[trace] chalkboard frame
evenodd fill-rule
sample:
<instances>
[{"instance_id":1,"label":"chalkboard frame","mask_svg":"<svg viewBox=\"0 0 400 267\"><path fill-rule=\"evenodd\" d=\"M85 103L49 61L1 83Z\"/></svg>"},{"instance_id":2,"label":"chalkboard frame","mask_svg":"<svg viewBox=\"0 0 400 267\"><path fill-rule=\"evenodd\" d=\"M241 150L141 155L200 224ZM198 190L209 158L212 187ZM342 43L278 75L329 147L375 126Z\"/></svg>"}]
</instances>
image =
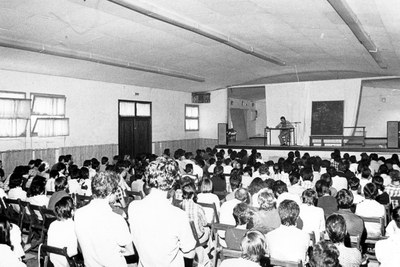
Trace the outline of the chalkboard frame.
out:
<instances>
[{"instance_id":1,"label":"chalkboard frame","mask_svg":"<svg viewBox=\"0 0 400 267\"><path fill-rule=\"evenodd\" d=\"M312 101L311 135L343 135L344 108L344 101L343 100L339 101Z\"/></svg>"}]
</instances>

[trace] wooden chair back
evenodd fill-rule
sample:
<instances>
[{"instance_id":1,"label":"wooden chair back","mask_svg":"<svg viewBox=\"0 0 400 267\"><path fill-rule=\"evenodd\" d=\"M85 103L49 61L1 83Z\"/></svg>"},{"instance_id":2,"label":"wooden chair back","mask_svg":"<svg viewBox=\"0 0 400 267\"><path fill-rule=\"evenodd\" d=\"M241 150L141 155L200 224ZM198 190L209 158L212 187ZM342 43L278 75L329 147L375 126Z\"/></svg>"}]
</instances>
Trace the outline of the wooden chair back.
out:
<instances>
[{"instance_id":1,"label":"wooden chair back","mask_svg":"<svg viewBox=\"0 0 400 267\"><path fill-rule=\"evenodd\" d=\"M196 247L204 246L207 245L208 241L208 240L202 243L201 244L200 239L197 233L196 226L195 228L195 223L192 221L190 221L190 225L192 232L193 235L196 241Z\"/></svg>"},{"instance_id":2,"label":"wooden chair back","mask_svg":"<svg viewBox=\"0 0 400 267\"><path fill-rule=\"evenodd\" d=\"M4 197L3 196L3 200L5 205L5 213L6 217L9 221L14 223L21 227L21 224L23 211L20 211L20 199L11 199Z\"/></svg>"},{"instance_id":3,"label":"wooden chair back","mask_svg":"<svg viewBox=\"0 0 400 267\"><path fill-rule=\"evenodd\" d=\"M46 245L42 244L40 250L41 252L44 256L44 264L38 267L49 267L54 266L51 262L49 258L49 255L53 253L65 257L70 267L76 267L75 261L71 258L68 256L66 247L62 248L59 248L51 246Z\"/></svg>"},{"instance_id":4,"label":"wooden chair back","mask_svg":"<svg viewBox=\"0 0 400 267\"><path fill-rule=\"evenodd\" d=\"M221 248L221 249L219 253L221 261L222 261L229 258L240 258L242 253L240 250L235 250L227 248Z\"/></svg>"},{"instance_id":5,"label":"wooden chair back","mask_svg":"<svg viewBox=\"0 0 400 267\"><path fill-rule=\"evenodd\" d=\"M270 258L270 265L273 266L290 267L303 267L302 261L298 262L287 261L277 260L279 259Z\"/></svg>"},{"instance_id":6,"label":"wooden chair back","mask_svg":"<svg viewBox=\"0 0 400 267\"><path fill-rule=\"evenodd\" d=\"M364 223L370 223L379 224L380 230L380 232L381 236L385 236L385 217L367 217L359 216L363 219ZM371 238L367 238L367 240L369 239Z\"/></svg>"},{"instance_id":7,"label":"wooden chair back","mask_svg":"<svg viewBox=\"0 0 400 267\"><path fill-rule=\"evenodd\" d=\"M215 203L203 203L199 202L196 204L198 204L204 208L211 209L213 210L213 222L211 223L217 223L221 222L219 220L219 215L217 211L217 209Z\"/></svg>"},{"instance_id":8,"label":"wooden chair back","mask_svg":"<svg viewBox=\"0 0 400 267\"><path fill-rule=\"evenodd\" d=\"M126 190L126 195L130 198L132 198L132 200L142 200L144 197L143 192L139 191L140 192L134 191L132 191Z\"/></svg>"}]
</instances>

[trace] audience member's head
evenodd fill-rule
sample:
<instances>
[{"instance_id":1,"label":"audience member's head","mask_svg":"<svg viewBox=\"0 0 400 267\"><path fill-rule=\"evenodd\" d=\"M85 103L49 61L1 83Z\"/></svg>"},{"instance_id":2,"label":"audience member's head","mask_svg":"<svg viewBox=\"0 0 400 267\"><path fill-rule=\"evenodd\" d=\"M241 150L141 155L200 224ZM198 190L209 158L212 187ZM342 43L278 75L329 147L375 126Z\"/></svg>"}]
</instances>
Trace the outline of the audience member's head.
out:
<instances>
[{"instance_id":1,"label":"audience member's head","mask_svg":"<svg viewBox=\"0 0 400 267\"><path fill-rule=\"evenodd\" d=\"M204 193L211 193L213 189L213 184L211 179L206 178L204 179L203 180L201 184L201 192Z\"/></svg>"},{"instance_id":2,"label":"audience member's head","mask_svg":"<svg viewBox=\"0 0 400 267\"><path fill-rule=\"evenodd\" d=\"M251 209L248 204L244 203L240 203L236 205L233 210L233 216L235 220L237 226L240 225L247 225L247 224L250 220L252 217L253 213Z\"/></svg>"},{"instance_id":3,"label":"audience member's head","mask_svg":"<svg viewBox=\"0 0 400 267\"><path fill-rule=\"evenodd\" d=\"M249 202L249 195L248 190L243 188L239 188L239 189L235 191L234 195L236 199L242 202L250 203Z\"/></svg>"},{"instance_id":4,"label":"audience member's head","mask_svg":"<svg viewBox=\"0 0 400 267\"><path fill-rule=\"evenodd\" d=\"M44 194L45 192L46 179L43 177L39 176L35 176L32 181L31 185L29 189L29 193L30 197L32 197L38 195Z\"/></svg>"},{"instance_id":5,"label":"audience member's head","mask_svg":"<svg viewBox=\"0 0 400 267\"><path fill-rule=\"evenodd\" d=\"M353 177L349 179L349 181L348 186L350 190L355 191L359 190L360 186L360 179L356 177Z\"/></svg>"},{"instance_id":6,"label":"audience member's head","mask_svg":"<svg viewBox=\"0 0 400 267\"><path fill-rule=\"evenodd\" d=\"M344 243L344 240L347 233L345 220L342 215L336 214L332 214L327 218L326 223L326 231L328 235L330 240L334 243Z\"/></svg>"},{"instance_id":7,"label":"audience member's head","mask_svg":"<svg viewBox=\"0 0 400 267\"><path fill-rule=\"evenodd\" d=\"M376 185L373 183L368 183L364 186L363 191L364 195L366 199L372 199L374 200L378 194L378 190Z\"/></svg>"},{"instance_id":8,"label":"audience member's head","mask_svg":"<svg viewBox=\"0 0 400 267\"><path fill-rule=\"evenodd\" d=\"M63 177L59 177L55 179L54 184L55 189L56 193L58 191L66 190L68 187L68 181L66 177L62 176Z\"/></svg>"},{"instance_id":9,"label":"audience member's head","mask_svg":"<svg viewBox=\"0 0 400 267\"><path fill-rule=\"evenodd\" d=\"M243 258L254 262L259 263L262 258L267 254L267 245L264 234L258 231L254 230L249 230L244 236L241 243L242 257Z\"/></svg>"},{"instance_id":10,"label":"audience member's head","mask_svg":"<svg viewBox=\"0 0 400 267\"><path fill-rule=\"evenodd\" d=\"M307 189L303 191L302 195L302 199L303 203L308 205L311 206L316 206L318 200L318 196L316 192L312 189Z\"/></svg>"},{"instance_id":11,"label":"audience member's head","mask_svg":"<svg viewBox=\"0 0 400 267\"><path fill-rule=\"evenodd\" d=\"M105 199L115 193L118 187L119 177L115 172L107 171L103 172L101 172L95 175L92 179L91 185L93 197L99 199Z\"/></svg>"},{"instance_id":12,"label":"audience member's head","mask_svg":"<svg viewBox=\"0 0 400 267\"><path fill-rule=\"evenodd\" d=\"M300 173L303 180L304 181L313 181L313 172L311 168L306 168L302 169Z\"/></svg>"},{"instance_id":13,"label":"audience member's head","mask_svg":"<svg viewBox=\"0 0 400 267\"><path fill-rule=\"evenodd\" d=\"M196 190L195 186L193 182L191 182L184 184L182 187L182 197L183 199L188 200L193 199L193 201L197 202L197 197Z\"/></svg>"},{"instance_id":14,"label":"audience member's head","mask_svg":"<svg viewBox=\"0 0 400 267\"><path fill-rule=\"evenodd\" d=\"M179 166L176 161L170 158L159 157L154 161L150 162L146 169L145 174L145 180L148 187L155 188L159 189L163 191L168 191L173 188L175 184L180 178Z\"/></svg>"},{"instance_id":15,"label":"audience member's head","mask_svg":"<svg viewBox=\"0 0 400 267\"><path fill-rule=\"evenodd\" d=\"M321 241L319 242L313 246L313 248L309 263L311 267L338 267L340 266L339 259L339 252L335 245L330 241Z\"/></svg>"},{"instance_id":16,"label":"audience member's head","mask_svg":"<svg viewBox=\"0 0 400 267\"><path fill-rule=\"evenodd\" d=\"M264 182L261 178L257 177L258 178L254 178L248 187L248 188L250 195L254 195L254 194L259 192L262 189L266 187L265 183Z\"/></svg>"},{"instance_id":17,"label":"audience member's head","mask_svg":"<svg viewBox=\"0 0 400 267\"><path fill-rule=\"evenodd\" d=\"M285 192L289 192L288 191L286 183L280 180L278 180L274 182L273 189L274 194L277 199L278 197L278 196Z\"/></svg>"},{"instance_id":18,"label":"audience member's head","mask_svg":"<svg viewBox=\"0 0 400 267\"><path fill-rule=\"evenodd\" d=\"M258 197L258 204L260 205L260 209L265 210L271 210L276 208L276 200L273 193L271 191L267 190L262 192L261 192Z\"/></svg>"},{"instance_id":19,"label":"audience member's head","mask_svg":"<svg viewBox=\"0 0 400 267\"><path fill-rule=\"evenodd\" d=\"M297 219L299 215L300 209L298 205L295 201L291 200L285 200L280 203L280 204L278 208L278 212L281 220L281 224L287 226L291 226L296 224Z\"/></svg>"},{"instance_id":20,"label":"audience member's head","mask_svg":"<svg viewBox=\"0 0 400 267\"><path fill-rule=\"evenodd\" d=\"M350 190L344 189L342 189L337 193L336 198L338 204L338 208L341 209L349 209L353 204L354 196L353 198L353 194Z\"/></svg>"},{"instance_id":21,"label":"audience member's head","mask_svg":"<svg viewBox=\"0 0 400 267\"><path fill-rule=\"evenodd\" d=\"M385 188L384 185L384 181L382 177L377 175L373 177L372 182L373 183L376 185L377 189L383 192Z\"/></svg>"},{"instance_id":22,"label":"audience member's head","mask_svg":"<svg viewBox=\"0 0 400 267\"><path fill-rule=\"evenodd\" d=\"M300 174L297 172L292 172L289 174L289 178L291 185L293 185L297 184L300 180Z\"/></svg>"},{"instance_id":23,"label":"audience member's head","mask_svg":"<svg viewBox=\"0 0 400 267\"><path fill-rule=\"evenodd\" d=\"M230 176L230 183L232 190L235 190L241 187L242 180L242 176L239 172L233 171L232 172Z\"/></svg>"},{"instance_id":24,"label":"audience member's head","mask_svg":"<svg viewBox=\"0 0 400 267\"><path fill-rule=\"evenodd\" d=\"M68 196L66 196L57 201L55 205L54 210L56 214L57 219L63 221L61 220L66 220L72 218L74 213L74 203L72 198Z\"/></svg>"},{"instance_id":25,"label":"audience member's head","mask_svg":"<svg viewBox=\"0 0 400 267\"><path fill-rule=\"evenodd\" d=\"M391 170L389 174L391 178L393 184L394 183L398 183L400 180L400 172L397 170Z\"/></svg>"},{"instance_id":26,"label":"audience member's head","mask_svg":"<svg viewBox=\"0 0 400 267\"><path fill-rule=\"evenodd\" d=\"M315 185L315 187L318 197L321 197L327 194L330 195L330 191L328 183L324 180L318 180Z\"/></svg>"}]
</instances>

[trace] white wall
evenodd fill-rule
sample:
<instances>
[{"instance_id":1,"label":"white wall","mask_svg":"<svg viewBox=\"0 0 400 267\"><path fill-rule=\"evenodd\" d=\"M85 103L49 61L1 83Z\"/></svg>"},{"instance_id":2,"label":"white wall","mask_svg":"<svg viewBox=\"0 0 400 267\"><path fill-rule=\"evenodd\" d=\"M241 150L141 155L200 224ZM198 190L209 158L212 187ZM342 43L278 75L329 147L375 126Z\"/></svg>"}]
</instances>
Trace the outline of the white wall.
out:
<instances>
[{"instance_id":1,"label":"white wall","mask_svg":"<svg viewBox=\"0 0 400 267\"><path fill-rule=\"evenodd\" d=\"M65 137L41 138L37 137L31 138L0 138L0 151L35 148L46 148L66 146L96 145L101 144L118 144L118 100L128 100L147 101L152 103L152 142L161 141L200 138L217 138L217 122L226 122L226 90L221 90L211 93L211 104L200 104L200 132L184 132L184 104L191 104L191 93L180 92L119 84L84 80L19 72L0 70L0 91L16 91L20 92L33 93L58 94L65 95L67 99L66 108L66 115L70 120L70 136Z\"/></svg>"},{"instance_id":2,"label":"white wall","mask_svg":"<svg viewBox=\"0 0 400 267\"><path fill-rule=\"evenodd\" d=\"M400 109L399 105L400 101L400 89L379 88L367 87L363 87L362 92L362 96L359 115L358 125L366 127L366 133L367 137L380 137L387 138L387 121L400 121Z\"/></svg>"}]
</instances>

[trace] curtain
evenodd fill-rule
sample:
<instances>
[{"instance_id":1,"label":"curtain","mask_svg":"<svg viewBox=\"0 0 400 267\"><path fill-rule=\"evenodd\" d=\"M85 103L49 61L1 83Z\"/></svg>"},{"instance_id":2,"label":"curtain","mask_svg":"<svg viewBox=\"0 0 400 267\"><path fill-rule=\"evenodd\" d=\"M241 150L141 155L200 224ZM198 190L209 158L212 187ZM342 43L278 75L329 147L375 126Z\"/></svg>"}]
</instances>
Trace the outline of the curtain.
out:
<instances>
[{"instance_id":1,"label":"curtain","mask_svg":"<svg viewBox=\"0 0 400 267\"><path fill-rule=\"evenodd\" d=\"M5 98L1 99L0 97L0 118L5 118L9 119L13 118L15 119L19 118L22 119L29 119L30 115L30 103L31 103L29 99L7 99Z\"/></svg>"},{"instance_id":2,"label":"curtain","mask_svg":"<svg viewBox=\"0 0 400 267\"><path fill-rule=\"evenodd\" d=\"M65 136L69 135L69 119L65 118L61 119L57 118L58 119L52 118L37 118L34 128L32 132L37 134L37 136L42 137L61 136Z\"/></svg>"},{"instance_id":3,"label":"curtain","mask_svg":"<svg viewBox=\"0 0 400 267\"><path fill-rule=\"evenodd\" d=\"M46 96L42 96L34 95L33 100L33 102L32 113L38 115L62 116L65 116L65 108L66 98L64 97Z\"/></svg>"},{"instance_id":4,"label":"curtain","mask_svg":"<svg viewBox=\"0 0 400 267\"><path fill-rule=\"evenodd\" d=\"M26 136L26 129L28 120L26 119L6 119L0 118L0 137L15 137Z\"/></svg>"}]
</instances>

